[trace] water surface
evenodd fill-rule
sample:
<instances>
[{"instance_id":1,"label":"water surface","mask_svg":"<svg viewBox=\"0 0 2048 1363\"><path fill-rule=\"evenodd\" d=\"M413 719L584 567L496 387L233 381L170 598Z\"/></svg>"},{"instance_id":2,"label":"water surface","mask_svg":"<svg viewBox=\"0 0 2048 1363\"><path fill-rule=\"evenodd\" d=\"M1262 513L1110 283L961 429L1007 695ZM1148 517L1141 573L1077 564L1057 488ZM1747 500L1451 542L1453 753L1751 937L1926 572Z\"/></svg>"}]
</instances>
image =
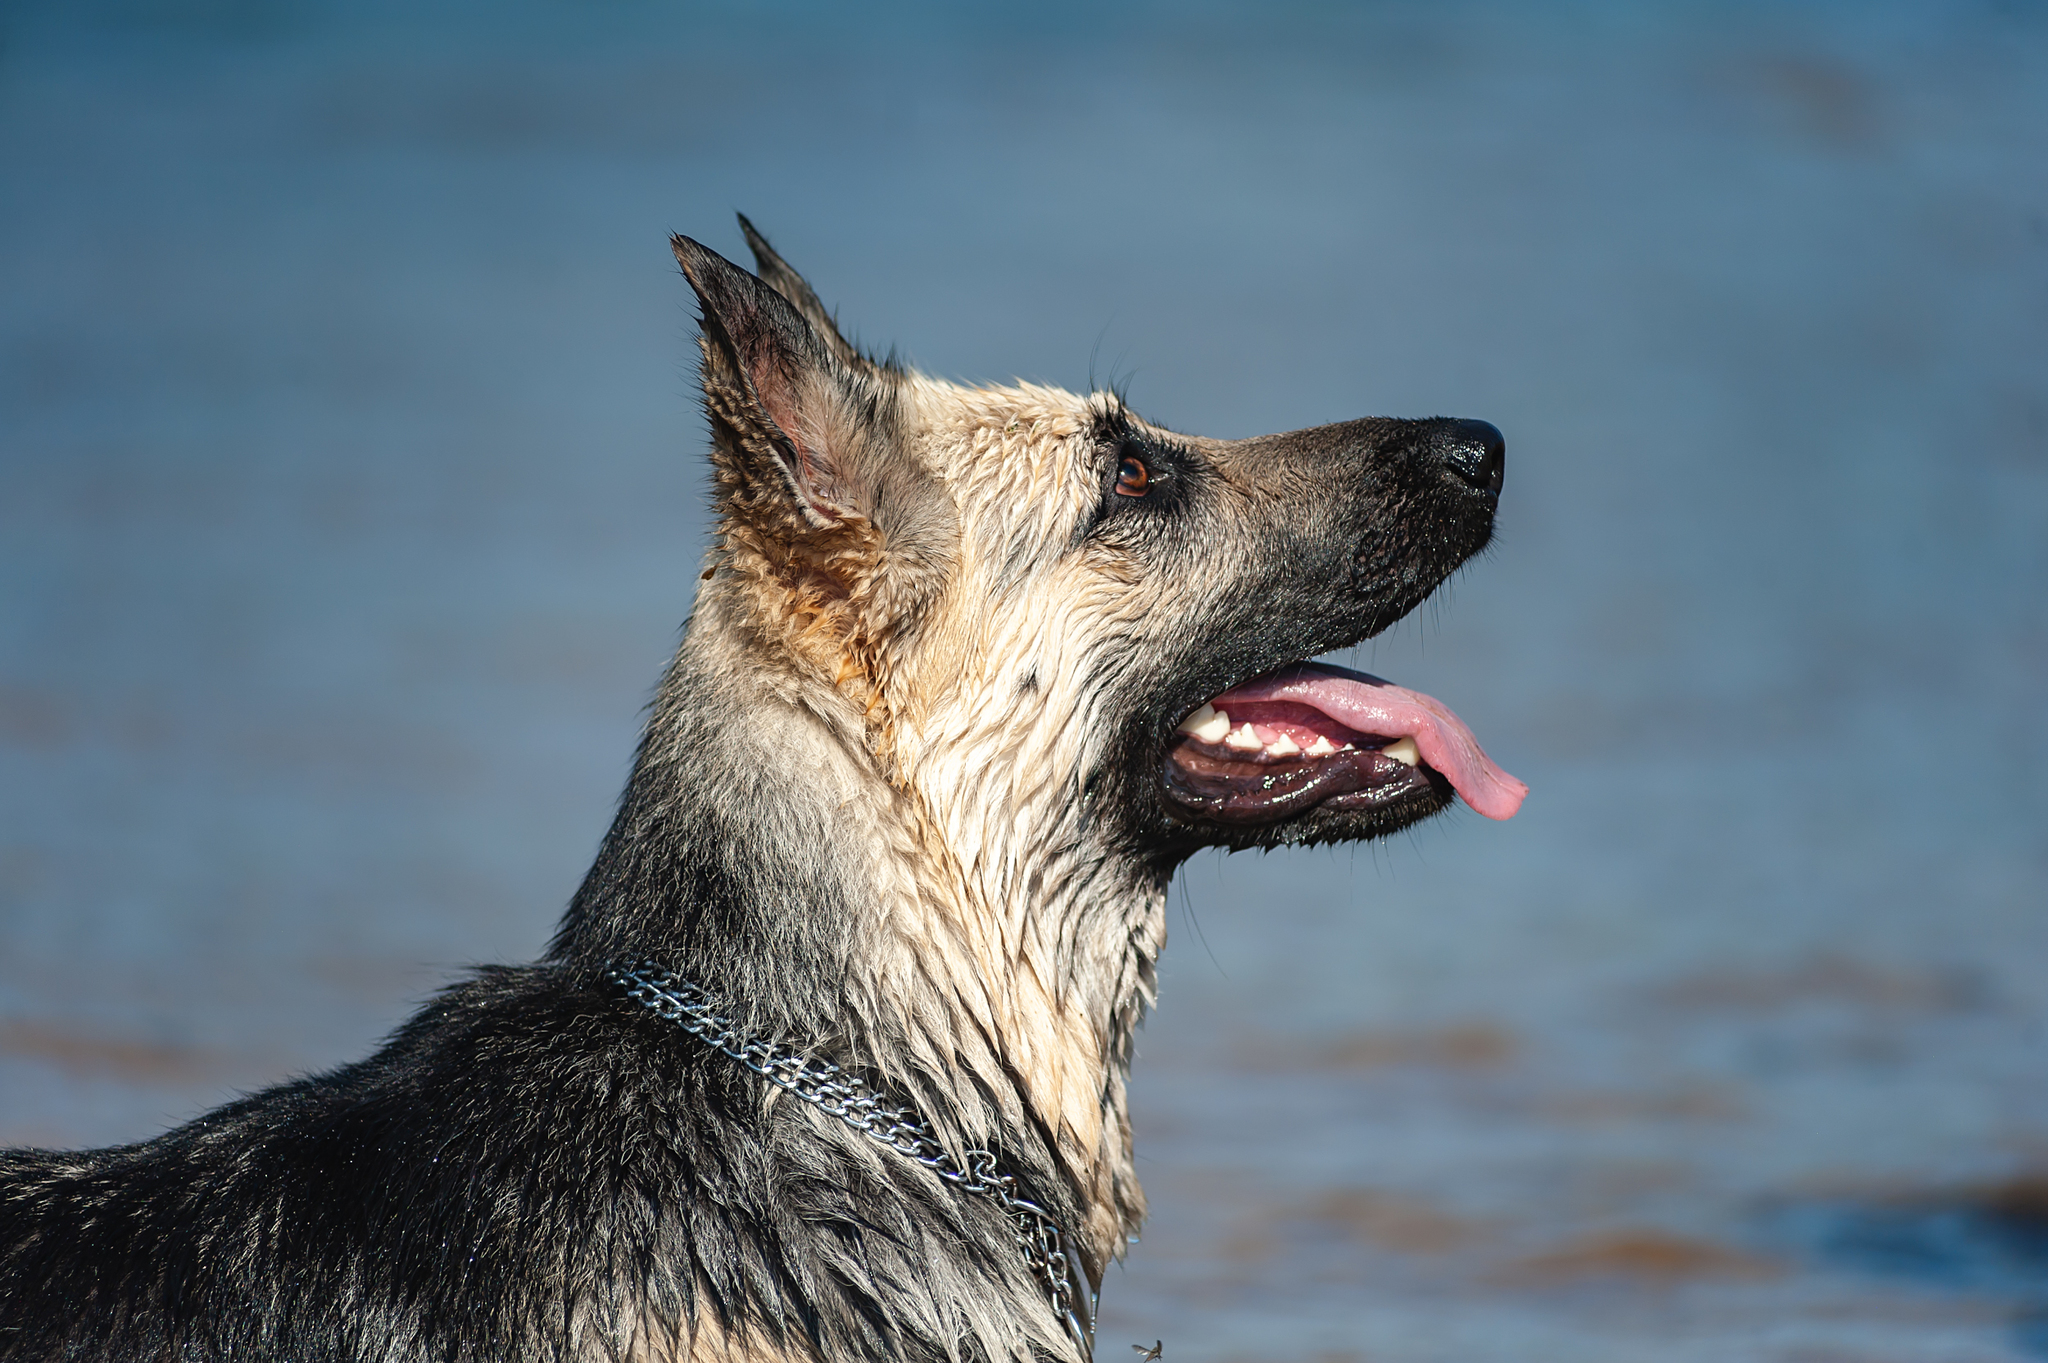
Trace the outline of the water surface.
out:
<instances>
[{"instance_id":1,"label":"water surface","mask_svg":"<svg viewBox=\"0 0 2048 1363\"><path fill-rule=\"evenodd\" d=\"M1483 416L1511 446L1499 546L1430 607L1352 660L1448 700L1535 793L1512 824L1454 815L1375 849L1194 861L1176 888L1162 1008L1144 1033L1135 1099L1153 1223L1104 1294L1105 1359L1162 1336L1171 1360L1954 1362L2048 1357L2048 1035L2048 26L2024 5L1057 7L973 18L938 8L182 4L136 1L11 9L0 73L0 1141L136 1140L247 1087L357 1057L454 969L536 953L607 823L647 693L685 615L704 536L687 299L663 240L680 229L738 256L735 207L760 223L861 337L953 378L1122 382L1138 410L1178 428L1231 437L1375 413Z\"/></svg>"}]
</instances>

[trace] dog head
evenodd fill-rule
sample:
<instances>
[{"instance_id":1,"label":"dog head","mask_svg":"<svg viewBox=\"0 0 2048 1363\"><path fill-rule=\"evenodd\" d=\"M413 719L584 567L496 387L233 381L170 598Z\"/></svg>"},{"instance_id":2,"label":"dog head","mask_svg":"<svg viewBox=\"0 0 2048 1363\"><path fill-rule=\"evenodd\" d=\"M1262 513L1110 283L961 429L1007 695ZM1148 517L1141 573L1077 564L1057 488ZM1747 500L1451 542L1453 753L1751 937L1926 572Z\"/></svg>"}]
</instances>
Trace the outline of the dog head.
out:
<instances>
[{"instance_id":1,"label":"dog head","mask_svg":"<svg viewBox=\"0 0 2048 1363\"><path fill-rule=\"evenodd\" d=\"M1169 876L1192 851L1374 838L1464 801L1493 818L1513 814L1524 788L1486 759L1464 724L1431 697L1307 660L1374 635L1405 615L1490 539L1503 468L1500 434L1479 421L1370 419L1235 442L1183 436L1133 414L1118 397L1034 386L962 387L866 357L840 334L814 292L744 221L758 276L679 236L674 250L702 305L703 397L711 433L718 534L682 650L661 694L615 829L557 939L561 952L669 951L615 901L633 885L675 934L672 957L804 1035L827 1029L936 1120L1067 1174L1078 1235L1091 1281L1143 1218L1124 1083L1136 1025L1153 998ZM707 884L671 913L679 854Z\"/></svg>"},{"instance_id":2,"label":"dog head","mask_svg":"<svg viewBox=\"0 0 2048 1363\"><path fill-rule=\"evenodd\" d=\"M742 219L759 265L757 278L683 236L673 246L703 306L704 399L714 438L720 542L712 570L717 607L799 685L839 696L842 721L886 779L914 799L948 844L988 849L1048 835L1106 845L1166 872L1201 845L1247 847L1376 837L1444 809L1457 794L1490 818L1512 815L1525 788L1486 759L1466 727L1431 697L1306 660L1372 636L1402 617L1489 540L1503 473L1504 446L1493 427L1475 421L1369 419L1234 442L1183 436L1136 416L1117 397L1030 386L963 388L868 359L842 337L814 292Z\"/></svg>"}]
</instances>

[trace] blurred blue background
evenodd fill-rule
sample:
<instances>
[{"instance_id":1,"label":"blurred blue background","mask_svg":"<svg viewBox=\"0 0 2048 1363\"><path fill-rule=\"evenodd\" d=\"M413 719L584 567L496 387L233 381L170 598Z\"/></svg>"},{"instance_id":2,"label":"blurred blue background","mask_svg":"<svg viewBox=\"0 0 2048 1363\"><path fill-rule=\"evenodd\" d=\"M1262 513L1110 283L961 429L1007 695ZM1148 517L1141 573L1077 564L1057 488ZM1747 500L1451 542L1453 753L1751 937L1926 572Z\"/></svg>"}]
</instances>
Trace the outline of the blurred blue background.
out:
<instances>
[{"instance_id":1,"label":"blurred blue background","mask_svg":"<svg viewBox=\"0 0 2048 1363\"><path fill-rule=\"evenodd\" d=\"M1154 1222L1104 1293L1104 1357L1163 1336L1170 1359L1791 1363L2048 1358L2048 11L2035 4L865 6L75 0L0 11L0 1142L136 1140L245 1088L359 1056L454 969L536 954L605 827L652 683L686 613L705 533L689 299L664 243L678 229L744 259L732 211L748 212L862 338L956 379L1121 380L1139 411L1179 428L1232 437L1377 413L1477 415L1504 428L1511 454L1498 549L1355 662L1446 699L1534 794L1509 825L1456 814L1375 849L1194 861L1176 890L1162 1006L1143 1036L1136 1111Z\"/></svg>"}]
</instances>

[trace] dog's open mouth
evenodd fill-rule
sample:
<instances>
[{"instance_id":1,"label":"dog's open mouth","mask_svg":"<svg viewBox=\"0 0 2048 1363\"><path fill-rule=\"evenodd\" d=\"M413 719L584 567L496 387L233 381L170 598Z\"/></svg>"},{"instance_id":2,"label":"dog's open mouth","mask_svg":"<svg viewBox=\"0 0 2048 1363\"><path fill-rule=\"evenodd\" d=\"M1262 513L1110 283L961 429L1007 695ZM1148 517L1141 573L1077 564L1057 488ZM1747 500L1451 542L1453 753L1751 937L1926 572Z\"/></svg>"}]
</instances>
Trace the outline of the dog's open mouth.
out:
<instances>
[{"instance_id":1,"label":"dog's open mouth","mask_svg":"<svg viewBox=\"0 0 2048 1363\"><path fill-rule=\"evenodd\" d=\"M1264 823L1290 817L1316 806L1353 810L1386 805L1430 786L1432 775L1442 778L1476 812L1493 819L1508 819L1518 810L1528 787L1488 759L1468 727L1440 701L1363 673L1306 662L1260 676L1219 695L1183 719L1165 757L1167 792L1190 812L1225 823Z\"/></svg>"}]
</instances>

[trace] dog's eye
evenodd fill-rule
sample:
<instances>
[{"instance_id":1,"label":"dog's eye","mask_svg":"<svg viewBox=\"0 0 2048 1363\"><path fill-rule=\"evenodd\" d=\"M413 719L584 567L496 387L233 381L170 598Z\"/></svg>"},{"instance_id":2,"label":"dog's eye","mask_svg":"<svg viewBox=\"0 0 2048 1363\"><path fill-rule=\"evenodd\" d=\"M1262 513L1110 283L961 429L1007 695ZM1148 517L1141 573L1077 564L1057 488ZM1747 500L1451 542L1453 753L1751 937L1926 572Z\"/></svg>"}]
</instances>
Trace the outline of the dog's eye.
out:
<instances>
[{"instance_id":1,"label":"dog's eye","mask_svg":"<svg viewBox=\"0 0 2048 1363\"><path fill-rule=\"evenodd\" d=\"M1151 482L1151 473L1146 463L1138 457L1126 455L1120 459L1115 490L1120 495L1134 497L1145 497Z\"/></svg>"}]
</instances>

